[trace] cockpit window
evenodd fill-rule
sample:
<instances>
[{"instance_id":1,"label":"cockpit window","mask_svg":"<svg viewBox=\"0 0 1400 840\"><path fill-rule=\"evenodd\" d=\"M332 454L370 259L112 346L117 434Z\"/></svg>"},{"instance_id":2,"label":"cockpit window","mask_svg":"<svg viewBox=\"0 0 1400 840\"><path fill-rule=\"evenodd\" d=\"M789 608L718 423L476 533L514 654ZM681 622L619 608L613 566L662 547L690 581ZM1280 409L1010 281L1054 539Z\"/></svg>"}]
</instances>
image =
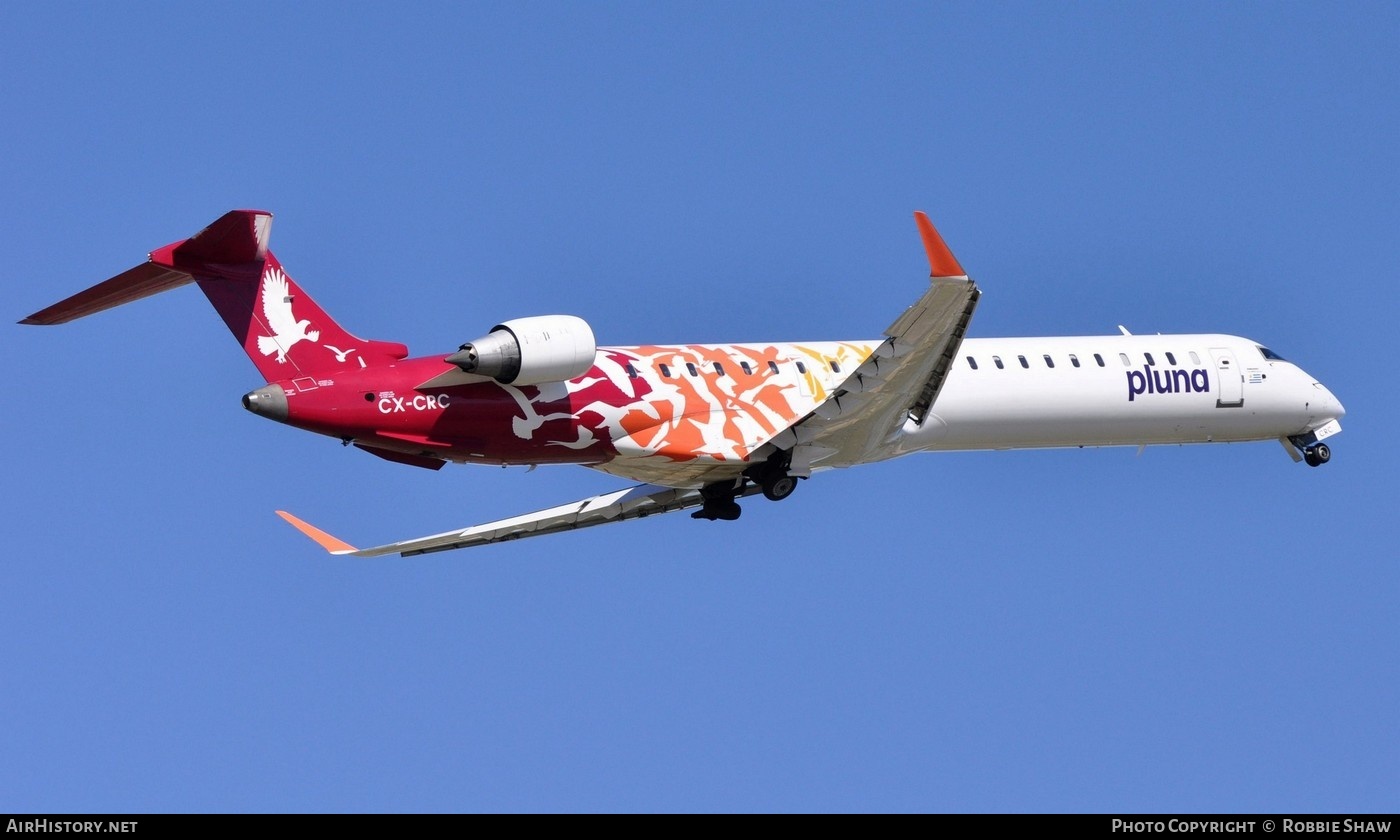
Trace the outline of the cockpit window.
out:
<instances>
[{"instance_id":1,"label":"cockpit window","mask_svg":"<svg viewBox=\"0 0 1400 840\"><path fill-rule=\"evenodd\" d=\"M1274 361L1288 361L1273 351L1263 346L1258 346L1258 349L1263 357L1267 360Z\"/></svg>"}]
</instances>

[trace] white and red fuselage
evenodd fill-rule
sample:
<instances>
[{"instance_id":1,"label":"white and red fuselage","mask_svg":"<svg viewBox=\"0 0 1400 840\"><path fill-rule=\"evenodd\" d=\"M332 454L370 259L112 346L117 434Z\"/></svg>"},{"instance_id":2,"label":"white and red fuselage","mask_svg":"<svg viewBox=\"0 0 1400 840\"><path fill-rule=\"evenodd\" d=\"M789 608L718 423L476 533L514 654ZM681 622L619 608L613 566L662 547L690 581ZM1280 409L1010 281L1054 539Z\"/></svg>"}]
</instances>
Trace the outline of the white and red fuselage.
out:
<instances>
[{"instance_id":1,"label":"white and red fuselage","mask_svg":"<svg viewBox=\"0 0 1400 840\"><path fill-rule=\"evenodd\" d=\"M244 406L263 417L336 438L389 460L435 469L448 462L506 465L578 464L647 483L643 486L477 528L359 551L286 514L288 520L338 554L420 553L700 506L700 518L737 518L735 499L761 491L770 499L786 498L799 477L922 451L1009 449L1281 440L1294 458L1316 466L1331 458L1323 440L1340 430L1341 404L1317 379L1250 339L1218 334L995 338L964 337L980 293L923 214L916 214L931 268L930 289L876 340L598 347L586 322L573 316L539 316L508 321L455 353L410 358L404 344L360 339L344 329L295 283L268 248L270 213L231 211L193 237L155 250L148 261L35 314L23 323L62 323L191 282L198 284L269 384L244 396Z\"/></svg>"},{"instance_id":2,"label":"white and red fuselage","mask_svg":"<svg viewBox=\"0 0 1400 840\"><path fill-rule=\"evenodd\" d=\"M464 463L507 464L569 463L590 466L625 477L653 481L662 473L703 474L685 467L745 461L761 443L826 400L880 341L600 347L593 367L569 381L520 387L488 381L422 390L414 386L454 369L439 356L405 359L384 368L352 369L329 377L283 380L260 392L286 395L254 409L294 426L392 452ZM914 452L1250 441L1304 435L1342 417L1345 409L1321 383L1294 364L1265 351L1253 340L1227 335L1110 336L965 339L935 406L921 424L909 422L880 456L886 459Z\"/></svg>"}]
</instances>

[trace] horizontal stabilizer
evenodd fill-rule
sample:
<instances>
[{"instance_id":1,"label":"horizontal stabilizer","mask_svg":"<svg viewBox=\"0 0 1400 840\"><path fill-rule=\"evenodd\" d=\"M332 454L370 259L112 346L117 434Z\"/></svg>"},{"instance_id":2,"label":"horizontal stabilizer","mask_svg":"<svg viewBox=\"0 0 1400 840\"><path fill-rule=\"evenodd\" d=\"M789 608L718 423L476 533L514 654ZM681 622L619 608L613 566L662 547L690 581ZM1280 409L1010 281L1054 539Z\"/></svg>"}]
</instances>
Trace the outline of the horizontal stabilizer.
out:
<instances>
[{"instance_id":1,"label":"horizontal stabilizer","mask_svg":"<svg viewBox=\"0 0 1400 840\"><path fill-rule=\"evenodd\" d=\"M194 279L190 274L153 263L148 261L23 319L18 323L33 325L55 325L67 322L190 283Z\"/></svg>"},{"instance_id":2,"label":"horizontal stabilizer","mask_svg":"<svg viewBox=\"0 0 1400 840\"><path fill-rule=\"evenodd\" d=\"M209 266L237 266L261 263L266 257L272 215L266 211L236 210L225 214L191 238L152 251L148 261L23 319L20 324L53 325L65 323L190 283Z\"/></svg>"}]
</instances>

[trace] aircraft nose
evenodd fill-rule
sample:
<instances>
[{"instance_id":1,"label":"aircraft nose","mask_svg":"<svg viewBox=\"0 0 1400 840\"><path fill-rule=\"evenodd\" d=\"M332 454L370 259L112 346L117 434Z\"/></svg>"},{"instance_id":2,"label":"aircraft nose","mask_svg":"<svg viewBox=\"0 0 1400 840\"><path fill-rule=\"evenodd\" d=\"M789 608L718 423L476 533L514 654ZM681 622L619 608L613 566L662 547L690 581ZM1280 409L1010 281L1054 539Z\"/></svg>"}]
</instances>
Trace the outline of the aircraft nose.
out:
<instances>
[{"instance_id":1,"label":"aircraft nose","mask_svg":"<svg viewBox=\"0 0 1400 840\"><path fill-rule=\"evenodd\" d=\"M253 391L243 396L242 403L245 408L253 413L281 422L285 422L289 416L288 405L285 390L279 385L272 384Z\"/></svg>"},{"instance_id":2,"label":"aircraft nose","mask_svg":"<svg viewBox=\"0 0 1400 840\"><path fill-rule=\"evenodd\" d=\"M1332 392L1321 383L1314 381L1313 386L1318 393L1318 403L1323 409L1322 413L1328 415L1333 419L1339 419L1345 415L1345 409Z\"/></svg>"}]
</instances>

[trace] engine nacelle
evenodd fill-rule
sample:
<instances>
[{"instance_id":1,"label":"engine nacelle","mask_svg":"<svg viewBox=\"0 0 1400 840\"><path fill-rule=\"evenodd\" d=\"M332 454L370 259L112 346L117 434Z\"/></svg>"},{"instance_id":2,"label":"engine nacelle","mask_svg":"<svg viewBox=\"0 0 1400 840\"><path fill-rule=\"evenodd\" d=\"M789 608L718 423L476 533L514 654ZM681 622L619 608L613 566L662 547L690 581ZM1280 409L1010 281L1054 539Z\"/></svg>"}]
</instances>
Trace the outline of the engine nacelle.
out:
<instances>
[{"instance_id":1,"label":"engine nacelle","mask_svg":"<svg viewBox=\"0 0 1400 840\"><path fill-rule=\"evenodd\" d=\"M487 376L505 384L528 385L567 380L580 376L592 367L596 353L595 338L590 326L581 318L565 315L551 315L514 319L495 326L487 336L461 346L459 352L445 358L466 372Z\"/></svg>"}]
</instances>

